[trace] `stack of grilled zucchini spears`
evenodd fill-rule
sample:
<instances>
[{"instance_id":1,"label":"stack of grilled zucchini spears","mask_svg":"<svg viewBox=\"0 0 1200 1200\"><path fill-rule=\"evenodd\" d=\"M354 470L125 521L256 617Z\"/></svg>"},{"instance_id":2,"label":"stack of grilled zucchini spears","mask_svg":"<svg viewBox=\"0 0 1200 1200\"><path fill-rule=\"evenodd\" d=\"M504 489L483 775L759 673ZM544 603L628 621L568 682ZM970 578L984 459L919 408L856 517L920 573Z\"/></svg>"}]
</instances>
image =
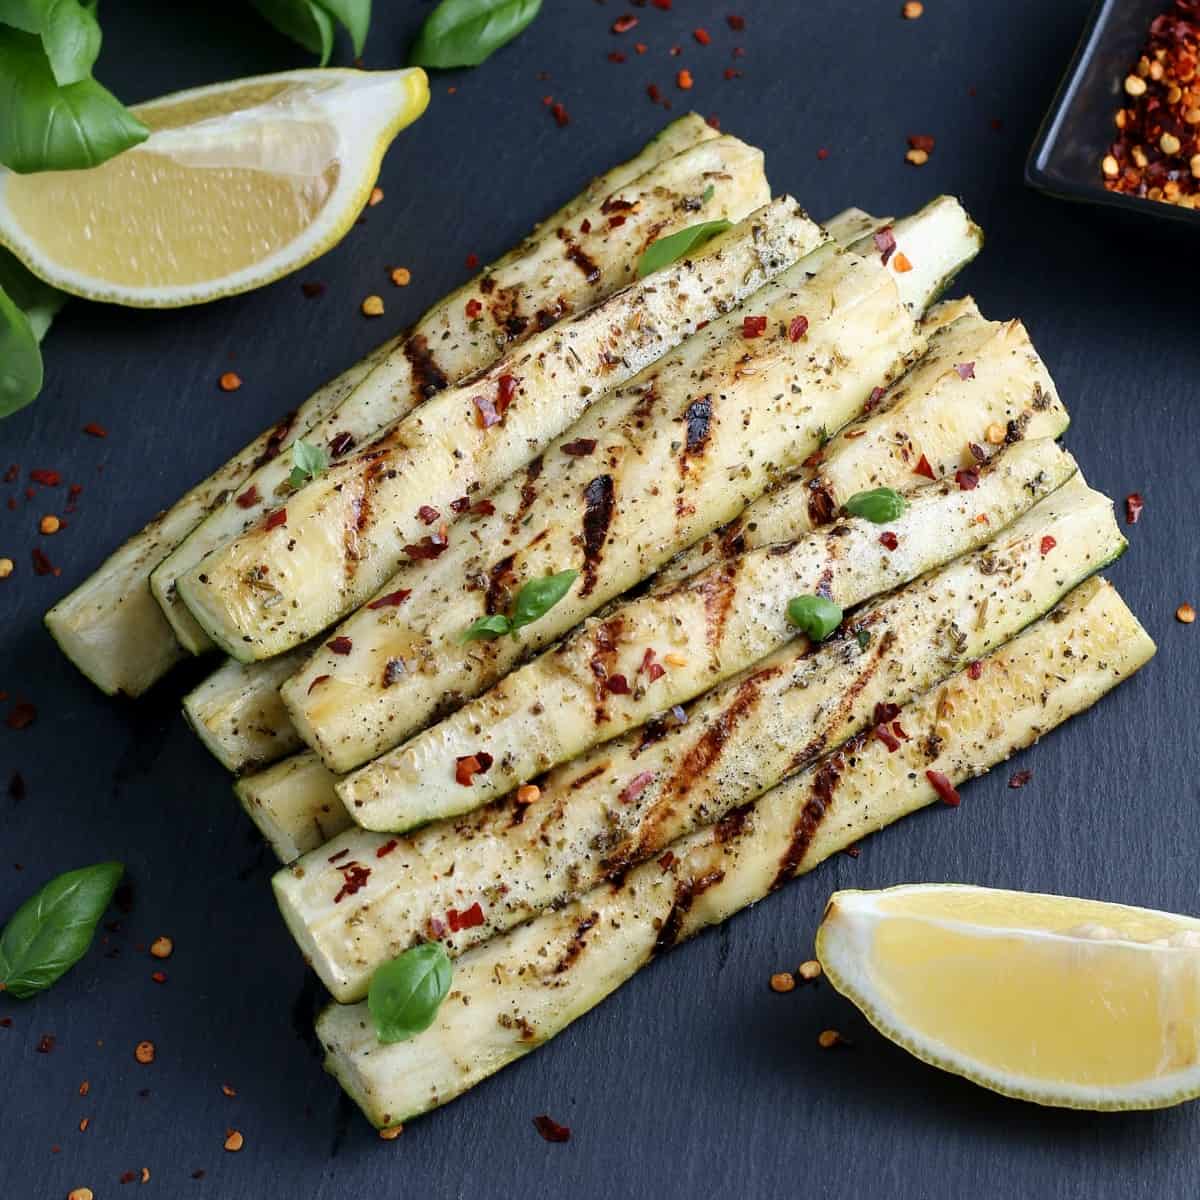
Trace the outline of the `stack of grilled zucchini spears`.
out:
<instances>
[{"instance_id":1,"label":"stack of grilled zucchini spears","mask_svg":"<svg viewBox=\"0 0 1200 1200\"><path fill-rule=\"evenodd\" d=\"M894 222L850 210L820 228L789 198L770 200L760 152L689 115L538 226L527 240L309 400L134 537L46 617L63 650L104 690L140 694L185 655L217 647L232 656L184 702L189 721L238 782L245 808L286 863L274 885L288 928L336 1000L318 1021L329 1067L374 1123L386 1127L446 1101L560 1031L661 951L756 900L866 834L940 797L1086 707L1148 660L1154 646L1109 583L1091 576L1125 549L1107 498L1087 488L1072 457L1055 443L1069 418L1022 325L985 320L970 300L936 303L947 282L980 250L980 232L948 197ZM381 1045L362 999L378 966L433 937L455 958L453 990L429 1028L404 1042ZM525 584L573 571L566 595L510 636L465 639L468 628L511 615ZM703 221L728 227L683 257L643 277L638 262L649 244ZM811 643L788 622L789 600L816 595L846 613L830 636ZM846 511L850 497L881 487L905 494L881 524ZM291 445L299 440L325 451L326 468L293 479Z\"/></svg>"}]
</instances>

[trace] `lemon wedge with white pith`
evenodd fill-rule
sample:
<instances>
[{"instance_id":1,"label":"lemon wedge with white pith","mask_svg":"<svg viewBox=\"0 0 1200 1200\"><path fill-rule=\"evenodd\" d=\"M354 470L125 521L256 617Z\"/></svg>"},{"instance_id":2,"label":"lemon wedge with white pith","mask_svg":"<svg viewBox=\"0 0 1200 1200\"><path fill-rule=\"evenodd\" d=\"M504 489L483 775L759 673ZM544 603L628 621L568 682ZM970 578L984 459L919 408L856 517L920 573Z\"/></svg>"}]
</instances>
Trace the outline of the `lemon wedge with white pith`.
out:
<instances>
[{"instance_id":1,"label":"lemon wedge with white pith","mask_svg":"<svg viewBox=\"0 0 1200 1200\"><path fill-rule=\"evenodd\" d=\"M0 169L0 240L38 276L73 295L136 306L173 308L256 288L298 268L331 248L346 234L370 196L384 152L398 132L422 114L430 98L425 73L415 68L384 72L315 68L239 80L173 94L132 109L152 133L145 142L90 170L19 175Z\"/></svg>"},{"instance_id":2,"label":"lemon wedge with white pith","mask_svg":"<svg viewBox=\"0 0 1200 1200\"><path fill-rule=\"evenodd\" d=\"M1162 1108L1200 1096L1200 919L1095 901L956 885L909 885L878 891L846 891L833 894L817 936L817 956L834 987L854 1002L882 1034L923 1060L1001 1093L1046 1105L1102 1110Z\"/></svg>"}]
</instances>

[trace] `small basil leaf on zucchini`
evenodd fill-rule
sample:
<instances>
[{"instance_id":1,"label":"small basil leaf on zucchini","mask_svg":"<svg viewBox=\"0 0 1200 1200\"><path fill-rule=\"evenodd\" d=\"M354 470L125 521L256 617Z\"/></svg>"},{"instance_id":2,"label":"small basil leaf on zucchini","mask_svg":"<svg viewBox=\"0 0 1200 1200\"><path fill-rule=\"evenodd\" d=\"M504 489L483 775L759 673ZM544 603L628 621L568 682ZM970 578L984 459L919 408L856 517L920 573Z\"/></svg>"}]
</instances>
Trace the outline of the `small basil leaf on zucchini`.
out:
<instances>
[{"instance_id":1,"label":"small basil leaf on zucchini","mask_svg":"<svg viewBox=\"0 0 1200 1200\"><path fill-rule=\"evenodd\" d=\"M407 1040L431 1025L443 1000L449 991L452 975L452 964L443 946L436 942L428 942L412 948L379 967L372 977L368 993L368 1007L380 1042L386 1044Z\"/></svg>"},{"instance_id":2,"label":"small basil leaf on zucchini","mask_svg":"<svg viewBox=\"0 0 1200 1200\"><path fill-rule=\"evenodd\" d=\"M657 240L650 244L640 257L637 267L637 277L644 277L682 258L719 234L731 228L731 222L724 218L693 225Z\"/></svg>"},{"instance_id":3,"label":"small basil leaf on zucchini","mask_svg":"<svg viewBox=\"0 0 1200 1200\"><path fill-rule=\"evenodd\" d=\"M328 465L328 459L324 450L320 447L306 442L301 438L292 444L293 467L288 479L293 488L299 488L325 471Z\"/></svg>"},{"instance_id":4,"label":"small basil leaf on zucchini","mask_svg":"<svg viewBox=\"0 0 1200 1200\"><path fill-rule=\"evenodd\" d=\"M841 622L843 614L841 608L825 597L817 595L806 595L796 597L789 601L787 608L787 616L790 623L798 628L814 642L823 641L835 631Z\"/></svg>"},{"instance_id":5,"label":"small basil leaf on zucchini","mask_svg":"<svg viewBox=\"0 0 1200 1200\"><path fill-rule=\"evenodd\" d=\"M425 19L409 57L409 65L433 68L467 67L479 65L497 50L519 35L538 16L542 0L443 0Z\"/></svg>"},{"instance_id":6,"label":"small basil leaf on zucchini","mask_svg":"<svg viewBox=\"0 0 1200 1200\"><path fill-rule=\"evenodd\" d=\"M532 580L525 584L518 593L511 618L511 628L515 630L540 619L566 595L579 573L575 570L568 570L550 576Z\"/></svg>"},{"instance_id":7,"label":"small basil leaf on zucchini","mask_svg":"<svg viewBox=\"0 0 1200 1200\"><path fill-rule=\"evenodd\" d=\"M502 636L511 631L511 624L508 616L500 613L479 618L469 627L463 636L463 642L478 640L491 640Z\"/></svg>"},{"instance_id":8,"label":"small basil leaf on zucchini","mask_svg":"<svg viewBox=\"0 0 1200 1200\"><path fill-rule=\"evenodd\" d=\"M0 935L0 984L7 993L19 999L25 999L51 986L85 954L92 941L97 924L108 906L123 872L123 866L115 862L105 862L62 874L48 883L18 908Z\"/></svg>"},{"instance_id":9,"label":"small basil leaf on zucchini","mask_svg":"<svg viewBox=\"0 0 1200 1200\"><path fill-rule=\"evenodd\" d=\"M906 510L908 506L907 501L894 489L882 487L871 490L855 493L844 504L845 511L854 516L864 518L876 524L885 523L899 518Z\"/></svg>"}]
</instances>

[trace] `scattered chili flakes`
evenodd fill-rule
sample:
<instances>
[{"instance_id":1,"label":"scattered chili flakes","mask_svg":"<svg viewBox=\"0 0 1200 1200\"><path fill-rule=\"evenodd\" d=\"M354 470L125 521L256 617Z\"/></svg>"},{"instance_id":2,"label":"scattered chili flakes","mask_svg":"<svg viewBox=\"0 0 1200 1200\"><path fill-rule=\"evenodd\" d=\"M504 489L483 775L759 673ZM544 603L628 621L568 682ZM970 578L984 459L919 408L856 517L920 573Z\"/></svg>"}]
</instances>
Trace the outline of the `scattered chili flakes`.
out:
<instances>
[{"instance_id":1,"label":"scattered chili flakes","mask_svg":"<svg viewBox=\"0 0 1200 1200\"><path fill-rule=\"evenodd\" d=\"M742 336L747 339L757 338L763 334L767 327L767 316L745 316L742 322Z\"/></svg>"},{"instance_id":2,"label":"scattered chili flakes","mask_svg":"<svg viewBox=\"0 0 1200 1200\"><path fill-rule=\"evenodd\" d=\"M247 509L259 503L261 498L256 484L252 484L248 489L238 496L236 498L235 502L239 508Z\"/></svg>"},{"instance_id":3,"label":"scattered chili flakes","mask_svg":"<svg viewBox=\"0 0 1200 1200\"><path fill-rule=\"evenodd\" d=\"M619 695L625 695L630 693L630 686L627 679L623 674L618 673L609 677L605 682L606 689L610 694Z\"/></svg>"},{"instance_id":4,"label":"scattered chili flakes","mask_svg":"<svg viewBox=\"0 0 1200 1200\"><path fill-rule=\"evenodd\" d=\"M5 723L8 728L15 730L22 730L33 724L37 718L37 708L31 703L22 701L15 704L5 718Z\"/></svg>"},{"instance_id":5,"label":"scattered chili flakes","mask_svg":"<svg viewBox=\"0 0 1200 1200\"><path fill-rule=\"evenodd\" d=\"M405 546L404 551L409 557L415 560L431 560L436 558L445 551L448 545L448 537L444 524L437 533L423 537L417 543Z\"/></svg>"},{"instance_id":6,"label":"scattered chili flakes","mask_svg":"<svg viewBox=\"0 0 1200 1200\"><path fill-rule=\"evenodd\" d=\"M465 910L448 909L447 914L447 923L451 932L456 932L484 925L485 918L481 905L478 901Z\"/></svg>"},{"instance_id":7,"label":"scattered chili flakes","mask_svg":"<svg viewBox=\"0 0 1200 1200\"><path fill-rule=\"evenodd\" d=\"M61 483L61 475L58 471L51 469L44 469L39 468L30 470L29 477L32 482L49 487L59 486Z\"/></svg>"},{"instance_id":8,"label":"scattered chili flakes","mask_svg":"<svg viewBox=\"0 0 1200 1200\"><path fill-rule=\"evenodd\" d=\"M418 510L417 515L424 525L430 525L439 519L441 515L439 510L429 505L422 505Z\"/></svg>"},{"instance_id":9,"label":"scattered chili flakes","mask_svg":"<svg viewBox=\"0 0 1200 1200\"><path fill-rule=\"evenodd\" d=\"M791 972L779 972L771 975L769 985L772 991L781 994L791 992L796 986L795 978Z\"/></svg>"},{"instance_id":10,"label":"scattered chili flakes","mask_svg":"<svg viewBox=\"0 0 1200 1200\"><path fill-rule=\"evenodd\" d=\"M465 306L465 314L468 319L474 319L478 317L482 311L482 303L476 298L469 299Z\"/></svg>"},{"instance_id":11,"label":"scattered chili flakes","mask_svg":"<svg viewBox=\"0 0 1200 1200\"><path fill-rule=\"evenodd\" d=\"M819 161L824 161L828 159L830 151L825 147L819 147L816 152L816 156Z\"/></svg>"},{"instance_id":12,"label":"scattered chili flakes","mask_svg":"<svg viewBox=\"0 0 1200 1200\"><path fill-rule=\"evenodd\" d=\"M287 523L287 510L286 507L276 510L268 515L264 523L265 530L269 531Z\"/></svg>"},{"instance_id":13,"label":"scattered chili flakes","mask_svg":"<svg viewBox=\"0 0 1200 1200\"><path fill-rule=\"evenodd\" d=\"M467 255L465 259L465 265L467 269L474 270L478 268L480 260L479 261L478 255L472 252Z\"/></svg>"},{"instance_id":14,"label":"scattered chili flakes","mask_svg":"<svg viewBox=\"0 0 1200 1200\"><path fill-rule=\"evenodd\" d=\"M1190 604L1185 602L1177 607L1175 614L1176 618L1180 623L1189 624L1193 623L1196 618L1196 613L1194 607Z\"/></svg>"},{"instance_id":15,"label":"scattered chili flakes","mask_svg":"<svg viewBox=\"0 0 1200 1200\"><path fill-rule=\"evenodd\" d=\"M672 7L672 0L652 0L652 6L662 11L670 11Z\"/></svg>"},{"instance_id":16,"label":"scattered chili flakes","mask_svg":"<svg viewBox=\"0 0 1200 1200\"><path fill-rule=\"evenodd\" d=\"M371 294L364 298L360 306L360 310L364 316L371 317L378 317L383 315L385 310L382 297L376 294Z\"/></svg>"},{"instance_id":17,"label":"scattered chili flakes","mask_svg":"<svg viewBox=\"0 0 1200 1200\"><path fill-rule=\"evenodd\" d=\"M155 1061L156 1053L155 1043L145 1040L140 1042L135 1046L134 1055L136 1061L140 1064L147 1065Z\"/></svg>"},{"instance_id":18,"label":"scattered chili flakes","mask_svg":"<svg viewBox=\"0 0 1200 1200\"><path fill-rule=\"evenodd\" d=\"M342 656L349 655L353 647L352 641L348 636L340 635L326 643L327 648L334 654Z\"/></svg>"},{"instance_id":19,"label":"scattered chili flakes","mask_svg":"<svg viewBox=\"0 0 1200 1200\"><path fill-rule=\"evenodd\" d=\"M711 43L711 36L705 28L701 27L693 30L693 37L699 44L707 46Z\"/></svg>"},{"instance_id":20,"label":"scattered chili flakes","mask_svg":"<svg viewBox=\"0 0 1200 1200\"><path fill-rule=\"evenodd\" d=\"M34 548L31 553L33 568L35 575L40 576L52 575L56 577L61 575L61 568L56 567L40 548Z\"/></svg>"},{"instance_id":21,"label":"scattered chili flakes","mask_svg":"<svg viewBox=\"0 0 1200 1200\"><path fill-rule=\"evenodd\" d=\"M788 337L791 342L797 342L806 335L809 327L809 321L807 317L803 315L798 315L791 320L788 327Z\"/></svg>"},{"instance_id":22,"label":"scattered chili flakes","mask_svg":"<svg viewBox=\"0 0 1200 1200\"><path fill-rule=\"evenodd\" d=\"M980 475L978 467L958 469L955 473L955 479L960 489L964 491L973 490L978 486Z\"/></svg>"},{"instance_id":23,"label":"scattered chili flakes","mask_svg":"<svg viewBox=\"0 0 1200 1200\"><path fill-rule=\"evenodd\" d=\"M56 1043L55 1035L43 1034L39 1040L35 1048L38 1053L45 1054L49 1054L54 1050Z\"/></svg>"},{"instance_id":24,"label":"scattered chili flakes","mask_svg":"<svg viewBox=\"0 0 1200 1200\"><path fill-rule=\"evenodd\" d=\"M234 1153L241 1151L244 1146L244 1137L242 1133L235 1129L228 1129L223 1145L225 1150L229 1152Z\"/></svg>"},{"instance_id":25,"label":"scattered chili flakes","mask_svg":"<svg viewBox=\"0 0 1200 1200\"><path fill-rule=\"evenodd\" d=\"M1014 772L1008 780L1008 787L1011 789L1019 789L1024 787L1033 777L1033 771L1029 769L1025 769Z\"/></svg>"},{"instance_id":26,"label":"scattered chili flakes","mask_svg":"<svg viewBox=\"0 0 1200 1200\"><path fill-rule=\"evenodd\" d=\"M1128 494L1125 501L1126 511L1126 519L1128 524L1132 525L1137 523L1145 507L1143 498L1140 493L1135 492Z\"/></svg>"},{"instance_id":27,"label":"scattered chili flakes","mask_svg":"<svg viewBox=\"0 0 1200 1200\"><path fill-rule=\"evenodd\" d=\"M551 1143L567 1143L571 1137L571 1131L569 1127L559 1123L546 1114L542 1114L533 1118L533 1123L537 1131L544 1140Z\"/></svg>"},{"instance_id":28,"label":"scattered chili flakes","mask_svg":"<svg viewBox=\"0 0 1200 1200\"><path fill-rule=\"evenodd\" d=\"M149 950L150 955L157 959L167 959L172 955L174 947L173 940L169 937L164 935L155 938L151 944Z\"/></svg>"},{"instance_id":29,"label":"scattered chili flakes","mask_svg":"<svg viewBox=\"0 0 1200 1200\"><path fill-rule=\"evenodd\" d=\"M638 798L654 780L655 776L654 772L648 770L639 773L633 777L620 793L618 798L621 803L627 804L632 802Z\"/></svg>"},{"instance_id":30,"label":"scattered chili flakes","mask_svg":"<svg viewBox=\"0 0 1200 1200\"><path fill-rule=\"evenodd\" d=\"M624 64L628 59L624 53L617 51L612 51L607 54L608 61L615 64Z\"/></svg>"},{"instance_id":31,"label":"scattered chili flakes","mask_svg":"<svg viewBox=\"0 0 1200 1200\"><path fill-rule=\"evenodd\" d=\"M933 770L926 770L925 775L935 792L946 805L957 808L961 803L961 797L948 778L944 773Z\"/></svg>"},{"instance_id":32,"label":"scattered chili flakes","mask_svg":"<svg viewBox=\"0 0 1200 1200\"><path fill-rule=\"evenodd\" d=\"M635 51L638 55L643 55L648 51L648 45L642 42L637 42L634 47Z\"/></svg>"},{"instance_id":33,"label":"scattered chili flakes","mask_svg":"<svg viewBox=\"0 0 1200 1200\"><path fill-rule=\"evenodd\" d=\"M153 982L161 985L166 983L168 978L165 972L160 970L152 973L151 977Z\"/></svg>"},{"instance_id":34,"label":"scattered chili flakes","mask_svg":"<svg viewBox=\"0 0 1200 1200\"><path fill-rule=\"evenodd\" d=\"M657 863L664 872L670 871L676 860L676 856L672 851L668 850L658 858Z\"/></svg>"},{"instance_id":35,"label":"scattered chili flakes","mask_svg":"<svg viewBox=\"0 0 1200 1200\"><path fill-rule=\"evenodd\" d=\"M1040 546L1040 552L1042 556L1048 555L1050 551L1054 549L1057 544L1056 539L1050 535L1046 535L1041 539Z\"/></svg>"},{"instance_id":36,"label":"scattered chili flakes","mask_svg":"<svg viewBox=\"0 0 1200 1200\"><path fill-rule=\"evenodd\" d=\"M389 1141L397 1139L404 1132L404 1126L401 1124L396 1124L381 1129L377 1132L381 1140Z\"/></svg>"},{"instance_id":37,"label":"scattered chili flakes","mask_svg":"<svg viewBox=\"0 0 1200 1200\"><path fill-rule=\"evenodd\" d=\"M83 432L88 435L97 438L106 438L108 435L107 430L100 424L94 422L90 422L83 427Z\"/></svg>"},{"instance_id":38,"label":"scattered chili flakes","mask_svg":"<svg viewBox=\"0 0 1200 1200\"><path fill-rule=\"evenodd\" d=\"M898 546L898 536L892 531L885 531L879 537L880 544L890 551L896 550Z\"/></svg>"},{"instance_id":39,"label":"scattered chili flakes","mask_svg":"<svg viewBox=\"0 0 1200 1200\"><path fill-rule=\"evenodd\" d=\"M734 68L728 67L723 70L723 78L728 81L741 77L742 72Z\"/></svg>"},{"instance_id":40,"label":"scattered chili flakes","mask_svg":"<svg viewBox=\"0 0 1200 1200\"><path fill-rule=\"evenodd\" d=\"M463 786L472 786L474 775L483 774L489 770L494 761L492 756L485 752L478 752L474 754L456 758L455 769L455 776L456 782Z\"/></svg>"},{"instance_id":41,"label":"scattered chili flakes","mask_svg":"<svg viewBox=\"0 0 1200 1200\"><path fill-rule=\"evenodd\" d=\"M635 28L638 24L638 18L632 14L625 14L615 20L611 27L611 32L618 35L623 34Z\"/></svg>"},{"instance_id":42,"label":"scattered chili flakes","mask_svg":"<svg viewBox=\"0 0 1200 1200\"><path fill-rule=\"evenodd\" d=\"M324 674L318 676L313 679L308 688L306 694L311 694L314 689L319 685L327 681L332 677L328 674Z\"/></svg>"},{"instance_id":43,"label":"scattered chili flakes","mask_svg":"<svg viewBox=\"0 0 1200 1200\"><path fill-rule=\"evenodd\" d=\"M301 283L301 290L304 297L310 299L317 298L321 296L326 292L327 286L324 282L318 281L307 281Z\"/></svg>"},{"instance_id":44,"label":"scattered chili flakes","mask_svg":"<svg viewBox=\"0 0 1200 1200\"><path fill-rule=\"evenodd\" d=\"M570 122L570 116L564 105L560 102L556 102L550 107L551 114L557 125L560 128L567 126Z\"/></svg>"},{"instance_id":45,"label":"scattered chili flakes","mask_svg":"<svg viewBox=\"0 0 1200 1200\"><path fill-rule=\"evenodd\" d=\"M376 850L376 855L377 859L381 859L387 856L395 850L399 844L397 838L391 838L379 846Z\"/></svg>"},{"instance_id":46,"label":"scattered chili flakes","mask_svg":"<svg viewBox=\"0 0 1200 1200\"><path fill-rule=\"evenodd\" d=\"M652 102L657 103L661 100L661 93L656 84L650 83L647 87L646 91L649 98Z\"/></svg>"},{"instance_id":47,"label":"scattered chili flakes","mask_svg":"<svg viewBox=\"0 0 1200 1200\"><path fill-rule=\"evenodd\" d=\"M922 453L914 469L914 473L921 475L931 480L935 479L935 475L926 455Z\"/></svg>"},{"instance_id":48,"label":"scattered chili flakes","mask_svg":"<svg viewBox=\"0 0 1200 1200\"><path fill-rule=\"evenodd\" d=\"M676 80L677 87L681 90L692 90L694 83L690 70L684 68L677 71Z\"/></svg>"},{"instance_id":49,"label":"scattered chili flakes","mask_svg":"<svg viewBox=\"0 0 1200 1200\"><path fill-rule=\"evenodd\" d=\"M11 1028L13 1023L12 1018L10 1017L0 1018L0 1028Z\"/></svg>"},{"instance_id":50,"label":"scattered chili flakes","mask_svg":"<svg viewBox=\"0 0 1200 1200\"><path fill-rule=\"evenodd\" d=\"M742 15L732 14L725 18L730 29L736 32L742 31L745 27L745 19Z\"/></svg>"},{"instance_id":51,"label":"scattered chili flakes","mask_svg":"<svg viewBox=\"0 0 1200 1200\"><path fill-rule=\"evenodd\" d=\"M337 869L341 871L343 878L343 883L334 898L334 904L339 903L346 898L354 895L366 885L371 873L371 869L363 866L356 861L351 861Z\"/></svg>"},{"instance_id":52,"label":"scattered chili flakes","mask_svg":"<svg viewBox=\"0 0 1200 1200\"><path fill-rule=\"evenodd\" d=\"M411 594L411 589L399 589L370 602L367 606L368 609L376 610L388 607L397 607L405 601Z\"/></svg>"}]
</instances>

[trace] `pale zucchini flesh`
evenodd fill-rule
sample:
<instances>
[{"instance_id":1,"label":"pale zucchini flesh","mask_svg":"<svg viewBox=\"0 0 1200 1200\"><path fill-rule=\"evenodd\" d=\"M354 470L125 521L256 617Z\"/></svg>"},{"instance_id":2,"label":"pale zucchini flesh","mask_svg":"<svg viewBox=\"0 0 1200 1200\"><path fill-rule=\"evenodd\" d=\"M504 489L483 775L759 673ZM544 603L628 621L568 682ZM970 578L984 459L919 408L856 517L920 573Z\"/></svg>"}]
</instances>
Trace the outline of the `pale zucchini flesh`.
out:
<instances>
[{"instance_id":1,"label":"pale zucchini flesh","mask_svg":"<svg viewBox=\"0 0 1200 1200\"><path fill-rule=\"evenodd\" d=\"M587 312L536 335L477 378L438 393L363 452L334 466L287 499L284 524L265 522L213 553L178 581L181 596L218 642L240 660L267 657L293 647L370 597L409 555L406 548L434 535L419 513L426 506L447 511L454 500L475 490L484 495L532 459L606 391L622 385L709 320L754 291L810 250L824 235L792 202L775 202L706 244L701 252L633 284ZM503 421L477 420L503 388L512 390Z\"/></svg>"},{"instance_id":2,"label":"pale zucchini flesh","mask_svg":"<svg viewBox=\"0 0 1200 1200\"><path fill-rule=\"evenodd\" d=\"M856 612L839 641L809 654L797 643L682 711L683 723L675 716L599 747L545 776L537 799L524 806L514 798L458 822L437 822L399 841L353 829L276 875L274 887L283 914L304 955L339 1001L362 997L375 967L429 935L449 909L481 905L483 923L468 930L442 932L450 953L460 952L649 858L694 829L723 819L873 720L877 704L904 704L965 662L980 657L1046 613L1071 587L1124 546L1107 499L1072 480L983 548ZM342 894L343 867L367 863L370 875L353 897ZM1054 555L1040 553L1046 536L1059 543ZM869 643L859 646L857 633L867 632Z\"/></svg>"},{"instance_id":3,"label":"pale zucchini flesh","mask_svg":"<svg viewBox=\"0 0 1200 1200\"><path fill-rule=\"evenodd\" d=\"M313 753L299 753L237 781L234 790L244 810L280 860L290 862L315 849L354 824L333 788L336 779Z\"/></svg>"},{"instance_id":4,"label":"pale zucchini flesh","mask_svg":"<svg viewBox=\"0 0 1200 1200\"><path fill-rule=\"evenodd\" d=\"M1145 663L1154 652L1153 644L1111 586L1098 578L1077 588L1056 611L983 660L979 679L964 670L901 710L898 719L910 736L893 754L875 737L852 743L749 805L737 829L708 827L675 844L669 862L651 861L631 871L617 886L602 885L561 910L547 913L462 955L454 964L454 1000L443 1004L432 1026L408 1041L383 1046L376 1038L366 1004L328 1007L317 1022L317 1033L326 1050L326 1065L374 1125L387 1127L447 1102L556 1035L664 950L766 896L790 879L882 827L938 800L925 771L940 771L956 784L978 775L1088 707Z\"/></svg>"},{"instance_id":5,"label":"pale zucchini flesh","mask_svg":"<svg viewBox=\"0 0 1200 1200\"><path fill-rule=\"evenodd\" d=\"M761 659L796 635L787 618L788 601L798 595L825 594L844 610L987 541L1076 472L1074 461L1049 439L1021 444L983 470L976 488L962 490L953 482L932 484L889 527L898 539L894 550L880 541L881 529L867 520L848 520L797 541L762 548L712 568L674 588L635 599L593 619L578 634L505 677L489 691L344 780L337 789L354 820L367 829L398 831L467 811L500 796L549 769L700 693ZM458 760L488 754L493 763L465 784L459 778ZM649 661L661 662L663 673L655 680L646 670Z\"/></svg>"},{"instance_id":6,"label":"pale zucchini flesh","mask_svg":"<svg viewBox=\"0 0 1200 1200\"><path fill-rule=\"evenodd\" d=\"M155 600L148 582L151 572L227 494L239 489L264 456L277 453L326 417L403 339L395 336L319 390L290 417L268 430L132 537L76 589L51 609L45 620L51 634L83 674L108 694L140 695L186 655ZM639 155L592 181L582 193L536 228L527 241L542 237L575 216L576 212L634 179L656 163L719 135L693 112L670 123Z\"/></svg>"},{"instance_id":7,"label":"pale zucchini flesh","mask_svg":"<svg viewBox=\"0 0 1200 1200\"><path fill-rule=\"evenodd\" d=\"M305 436L336 460L369 443L436 392L484 368L569 313L589 307L634 280L638 256L646 242L702 218L739 220L769 198L760 152L729 136L701 142L657 164L622 189L624 223L613 227L608 216L612 196L595 196L565 224L531 239L426 312L402 343L363 379L352 395ZM256 524L290 496L290 458L265 463L154 570L150 584L185 647L198 653L212 644L176 595L176 580L212 551ZM707 185L713 189L708 201L702 199Z\"/></svg>"},{"instance_id":8,"label":"pale zucchini flesh","mask_svg":"<svg viewBox=\"0 0 1200 1200\"><path fill-rule=\"evenodd\" d=\"M997 435L1001 446L1028 438L1058 437L1070 421L1048 372L1019 321L995 322L955 309L960 313L931 336L929 352L867 411L843 428L822 450L820 462L801 471L748 506L732 523L699 542L663 568L655 584L668 586L743 550L793 538L807 530L833 521L841 505L856 492L887 486L904 492L922 478L913 472L923 456L935 478L945 478L976 462L972 444L982 456L995 452Z\"/></svg>"},{"instance_id":9,"label":"pale zucchini flesh","mask_svg":"<svg viewBox=\"0 0 1200 1200\"><path fill-rule=\"evenodd\" d=\"M349 653L335 654L324 645L282 691L301 736L337 771L350 770L396 744L446 709L449 698L476 695L515 664L648 575L676 550L737 513L780 473L794 467L818 447L825 429L841 424L860 409L875 386L895 374L924 347L889 275L878 263L825 246L801 260L737 308L714 321L625 387L596 403L531 466L490 497L494 513L455 525L449 550L433 563L402 571L383 585L386 592L402 589L412 592L398 608L363 609L335 631L350 642ZM478 616L507 609L525 581L569 568L580 571L579 583L548 613L515 638L463 644L462 634ZM744 338L743 320L749 311L768 322L763 337ZM813 313L805 338L792 342L788 322L804 311ZM405 664L400 677L388 663Z\"/></svg>"}]
</instances>

